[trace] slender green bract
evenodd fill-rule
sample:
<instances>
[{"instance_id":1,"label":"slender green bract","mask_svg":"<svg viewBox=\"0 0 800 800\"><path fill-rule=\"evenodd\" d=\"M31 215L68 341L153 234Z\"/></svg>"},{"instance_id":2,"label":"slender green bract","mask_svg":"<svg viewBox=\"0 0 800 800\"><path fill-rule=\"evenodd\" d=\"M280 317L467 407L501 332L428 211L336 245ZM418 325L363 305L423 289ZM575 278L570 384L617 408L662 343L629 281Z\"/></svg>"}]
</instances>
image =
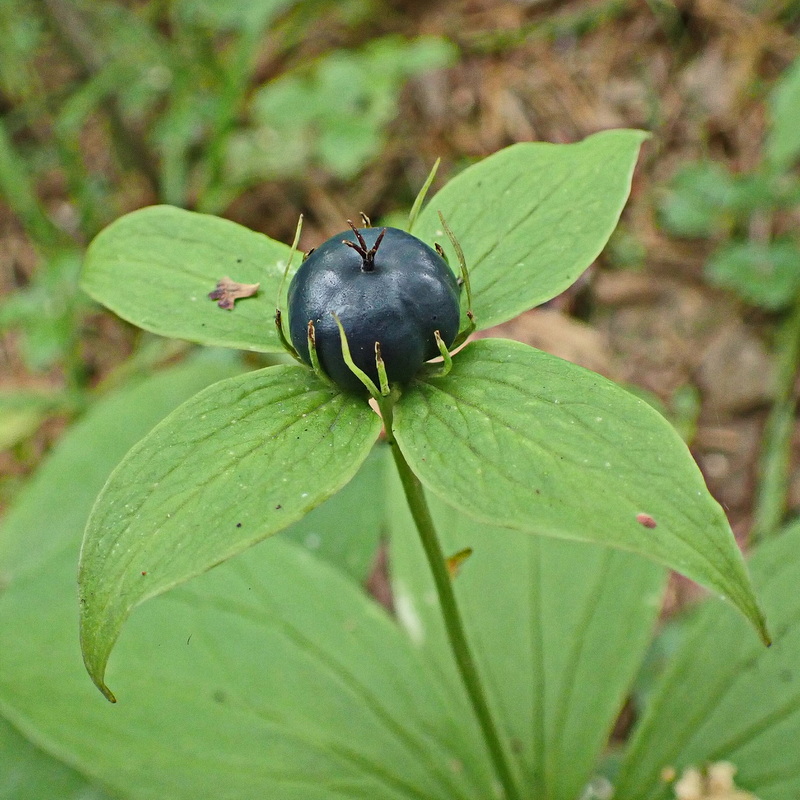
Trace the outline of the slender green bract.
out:
<instances>
[{"instance_id":1,"label":"slender green bract","mask_svg":"<svg viewBox=\"0 0 800 800\"><path fill-rule=\"evenodd\" d=\"M103 678L107 659L120 628L134 606L206 570L299 519L349 482L368 454L380 430L380 420L367 405L322 384L310 371L300 366L278 366L217 383L178 408L133 449L114 472L97 501L86 529L80 564L81 640L87 667L94 681L110 697Z\"/></svg>"},{"instance_id":2,"label":"slender green bract","mask_svg":"<svg viewBox=\"0 0 800 800\"><path fill-rule=\"evenodd\" d=\"M596 134L577 144L522 143L510 146L477 163L451 180L431 199L416 222L415 235L430 243L438 242L453 253L438 214L442 214L462 246L470 272L476 324L480 330L510 319L526 310L547 301L569 287L601 252L617 223L629 194L633 171L641 144L649 134L634 130L616 130Z\"/></svg>"},{"instance_id":3,"label":"slender green bract","mask_svg":"<svg viewBox=\"0 0 800 800\"><path fill-rule=\"evenodd\" d=\"M651 407L602 377L520 343L487 339L472 343L453 359L453 370L445 377L418 381L401 399L394 410L394 434L408 463L426 487L452 505L483 521L536 533L609 545L639 553L672 568L717 593L725 596L749 618L766 641L768 634L740 553L722 509L709 494L697 466L675 430Z\"/></svg>"},{"instance_id":4,"label":"slender green bract","mask_svg":"<svg viewBox=\"0 0 800 800\"><path fill-rule=\"evenodd\" d=\"M275 312L274 305L290 252L288 246L228 220L167 206L152 206L125 215L106 228L92 241L86 256L80 285L88 294L126 320L155 333L205 344L266 352L283 352L272 320ZM234 311L222 310L207 296L224 276L243 284L261 283L257 296L237 301Z\"/></svg>"}]
</instances>

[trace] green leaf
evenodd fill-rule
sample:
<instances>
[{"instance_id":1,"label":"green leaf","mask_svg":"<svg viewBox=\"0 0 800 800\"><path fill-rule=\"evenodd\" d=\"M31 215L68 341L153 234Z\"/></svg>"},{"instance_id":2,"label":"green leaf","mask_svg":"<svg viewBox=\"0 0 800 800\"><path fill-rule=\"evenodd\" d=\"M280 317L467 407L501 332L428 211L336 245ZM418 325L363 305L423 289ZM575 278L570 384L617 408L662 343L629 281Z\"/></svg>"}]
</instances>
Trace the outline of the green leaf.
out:
<instances>
[{"instance_id":1,"label":"green leaf","mask_svg":"<svg viewBox=\"0 0 800 800\"><path fill-rule=\"evenodd\" d=\"M376 446L353 479L341 490L323 504L299 520L282 534L282 538L287 538L303 546L317 556L338 567L359 582L365 581L373 565L381 536L385 533L387 516L384 503L380 501L384 495L386 446ZM370 502L365 502L365 498L371 498Z\"/></svg>"},{"instance_id":2,"label":"green leaf","mask_svg":"<svg viewBox=\"0 0 800 800\"><path fill-rule=\"evenodd\" d=\"M279 14L295 4L295 0L255 0L245 4L232 0L217 0L213 3L209 3L204 0L178 0L174 12L181 23L207 27L217 31L235 31L259 35L265 26Z\"/></svg>"},{"instance_id":3,"label":"green leaf","mask_svg":"<svg viewBox=\"0 0 800 800\"><path fill-rule=\"evenodd\" d=\"M125 215L103 230L92 242L87 252L81 286L88 294L123 318L140 327L158 334L205 344L267 352L283 352L274 324L275 306L290 248L233 222L168 206L152 206ZM225 275L241 284L261 283L257 296L238 301L232 311L222 310L207 296Z\"/></svg>"},{"instance_id":4,"label":"green leaf","mask_svg":"<svg viewBox=\"0 0 800 800\"><path fill-rule=\"evenodd\" d=\"M29 742L7 722L0 718L0 762L3 766L0 772L0 800L108 800L108 796L100 790L93 787L79 774L37 748Z\"/></svg>"},{"instance_id":5,"label":"green leaf","mask_svg":"<svg viewBox=\"0 0 800 800\"><path fill-rule=\"evenodd\" d=\"M0 626L18 630L0 665L0 702L7 716L23 724L50 750L98 781L135 800L195 800L199 797L243 800L278 797L282 800L349 800L355 796L380 800L480 800L493 797L491 772L468 709L452 698L450 688L413 649L402 631L351 581L319 559L275 538L141 608L128 623L111 671L122 700L114 707L104 701L81 671L75 627L73 585L77 540L0 601Z\"/></svg>"},{"instance_id":6,"label":"green leaf","mask_svg":"<svg viewBox=\"0 0 800 800\"><path fill-rule=\"evenodd\" d=\"M338 571L276 537L140 608L127 625L111 670L122 691L121 702L112 707L95 691L81 664L75 608L75 569L83 524L107 472L136 438L180 397L196 389L203 375L182 368L97 404L81 424L67 434L0 528L0 569L6 588L0 595L0 713L46 752L133 800L195 800L199 797L239 800L261 797L285 800L424 800L484 800L495 796L492 775L469 710L414 650L386 613Z\"/></svg>"},{"instance_id":7,"label":"green leaf","mask_svg":"<svg viewBox=\"0 0 800 800\"><path fill-rule=\"evenodd\" d=\"M380 430L380 420L367 404L322 384L307 367L275 366L217 383L182 405L133 448L110 477L91 514L84 539L79 574L81 606L81 641L89 674L106 694L103 678L106 662L125 618L136 605L195 576L295 522L346 484L367 456Z\"/></svg>"},{"instance_id":8,"label":"green leaf","mask_svg":"<svg viewBox=\"0 0 800 800\"><path fill-rule=\"evenodd\" d=\"M425 36L410 40L392 35L372 40L361 50L335 50L314 62L267 83L254 94L251 109L254 127L236 132L228 147L228 168L234 180L247 183L283 175L297 175L314 163L342 179L351 179L372 158L378 155L385 138L383 127L397 115L399 94L405 81L412 76L453 63L457 54L451 43L437 37Z\"/></svg>"},{"instance_id":9,"label":"green leaf","mask_svg":"<svg viewBox=\"0 0 800 800\"><path fill-rule=\"evenodd\" d=\"M5 202L24 224L27 234L41 246L50 247L57 245L62 238L62 233L53 223L38 198L34 178L30 173L25 161L14 146L13 140L4 117L0 122L0 194ZM4 31L8 37L8 28ZM1 66L0 72L5 72Z\"/></svg>"},{"instance_id":10,"label":"green leaf","mask_svg":"<svg viewBox=\"0 0 800 800\"><path fill-rule=\"evenodd\" d=\"M754 581L774 629L774 645L768 649L760 647L747 632L745 622L725 604L710 600L690 622L681 648L674 658L630 742L618 777L616 797L628 800L653 800L669 796L660 778L663 767L674 767L679 774L688 766L701 767L708 762L729 761L737 767L736 783L762 800L793 800L800 795L800 763L797 746L800 739L800 598L797 588L800 578L800 525L795 524L789 531L759 547L750 563Z\"/></svg>"},{"instance_id":11,"label":"green leaf","mask_svg":"<svg viewBox=\"0 0 800 800\"><path fill-rule=\"evenodd\" d=\"M99 401L85 418L69 431L8 512L0 529L0 640L3 644L0 660L0 708L5 715L11 695L28 680L28 699L41 701L43 715L58 713L45 707L55 702L60 678L67 673L77 676L87 689L90 685L81 667L74 605L76 564L80 536L93 501L113 466L147 430L174 406L208 384L239 371L230 359L221 360L204 356L160 374L139 385L131 384L125 392ZM52 753L59 748L45 747L42 739L20 715L14 714L18 727L37 743L25 746L4 721L0 721L2 747L9 756L0 756L0 797L19 800L26 797L15 781L24 781L32 800L100 800L101 794L88 788L86 782L70 768L48 760L45 751ZM55 560L61 570L56 576L43 568Z\"/></svg>"},{"instance_id":12,"label":"green leaf","mask_svg":"<svg viewBox=\"0 0 800 800\"><path fill-rule=\"evenodd\" d=\"M33 434L53 410L59 407L58 399L39 393L19 391L15 392L0 392L0 451L10 448Z\"/></svg>"},{"instance_id":13,"label":"green leaf","mask_svg":"<svg viewBox=\"0 0 800 800\"><path fill-rule=\"evenodd\" d=\"M777 170L788 170L800 155L800 127L797 123L800 112L800 58L797 58L781 77L770 97L771 126L765 145L767 161Z\"/></svg>"},{"instance_id":14,"label":"green leaf","mask_svg":"<svg viewBox=\"0 0 800 800\"><path fill-rule=\"evenodd\" d=\"M474 342L455 357L450 375L421 381L402 397L395 410L395 435L404 455L424 485L447 502L484 522L552 536L598 543L640 553L725 596L751 620L766 640L765 623L752 591L744 563L722 509L708 493L699 470L677 433L652 407L602 377L520 343L489 339Z\"/></svg>"},{"instance_id":15,"label":"green leaf","mask_svg":"<svg viewBox=\"0 0 800 800\"><path fill-rule=\"evenodd\" d=\"M690 237L709 237L725 231L731 224L736 195L736 180L723 164L707 161L685 164L673 178L661 209L662 221L666 229L677 236Z\"/></svg>"},{"instance_id":16,"label":"green leaf","mask_svg":"<svg viewBox=\"0 0 800 800\"><path fill-rule=\"evenodd\" d=\"M632 174L640 146L648 135L642 131L622 130L599 133L577 144L520 143L504 149L460 173L435 195L418 218L414 234L431 243L437 241L448 249L449 243L437 215L440 210L463 247L470 273L477 328L484 329L500 323L550 299L569 287L601 252L616 225L630 190Z\"/></svg>"},{"instance_id":17,"label":"green leaf","mask_svg":"<svg viewBox=\"0 0 800 800\"><path fill-rule=\"evenodd\" d=\"M217 354L205 352L185 364L157 374L143 383L130 382L127 391L97 402L84 419L71 428L57 448L20 495L17 504L6 515L0 536L0 588L4 585L5 571L12 577L47 558L51 550L60 546L59 537L45 534L44 530L83 530L89 510L113 468L131 447L171 410L209 384L240 372L241 365L227 357L220 359ZM40 539L31 539L35 531Z\"/></svg>"},{"instance_id":18,"label":"green leaf","mask_svg":"<svg viewBox=\"0 0 800 800\"><path fill-rule=\"evenodd\" d=\"M711 282L734 291L745 301L771 310L779 310L793 303L800 292L800 271L797 266L800 261L800 248L790 238L767 243L755 241L729 243L715 252L706 265L706 272Z\"/></svg>"},{"instance_id":19,"label":"green leaf","mask_svg":"<svg viewBox=\"0 0 800 800\"><path fill-rule=\"evenodd\" d=\"M665 572L644 559L607 548L552 539L476 523L435 498L429 498L445 552L449 554L470 546L474 550L455 580L455 590L473 652L496 715L518 763L525 797L573 800L582 794L646 649L660 602ZM454 686L458 684L430 572L409 515L398 502L393 520L391 562L396 613L411 637L435 661Z\"/></svg>"}]
</instances>

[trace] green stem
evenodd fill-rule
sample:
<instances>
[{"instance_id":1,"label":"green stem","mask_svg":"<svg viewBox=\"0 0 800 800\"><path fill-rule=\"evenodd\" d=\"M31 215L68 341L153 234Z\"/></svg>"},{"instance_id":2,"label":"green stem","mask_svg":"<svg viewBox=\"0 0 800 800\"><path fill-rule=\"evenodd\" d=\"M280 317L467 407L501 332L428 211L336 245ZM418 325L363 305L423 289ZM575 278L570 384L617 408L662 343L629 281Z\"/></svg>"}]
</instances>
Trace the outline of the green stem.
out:
<instances>
[{"instance_id":1,"label":"green stem","mask_svg":"<svg viewBox=\"0 0 800 800\"><path fill-rule=\"evenodd\" d=\"M759 481L755 502L753 527L750 534L750 542L754 543L776 533L786 512L786 502L789 484L791 439L794 428L796 403L795 384L800 356L800 298L778 333L778 374L775 400L766 424L760 460Z\"/></svg>"},{"instance_id":2,"label":"green stem","mask_svg":"<svg viewBox=\"0 0 800 800\"><path fill-rule=\"evenodd\" d=\"M504 789L507 800L521 800L521 795L518 790L483 688L467 639L443 553L436 532L434 523L425 498L422 485L412 471L391 435L391 412L387 416L384 410L384 419L394 458L411 512L420 536L423 547L432 572L451 648L461 677L484 737L487 748L498 777Z\"/></svg>"}]
</instances>

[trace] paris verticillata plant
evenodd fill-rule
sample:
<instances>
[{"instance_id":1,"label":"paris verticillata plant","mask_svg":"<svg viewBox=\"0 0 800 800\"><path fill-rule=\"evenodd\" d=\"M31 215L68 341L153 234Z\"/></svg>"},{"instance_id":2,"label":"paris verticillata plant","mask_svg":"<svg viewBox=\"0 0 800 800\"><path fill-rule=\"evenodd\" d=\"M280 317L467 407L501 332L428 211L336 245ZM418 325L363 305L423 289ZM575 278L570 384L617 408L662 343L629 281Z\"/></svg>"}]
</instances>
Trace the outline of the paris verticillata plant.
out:
<instances>
[{"instance_id":1,"label":"paris verticillata plant","mask_svg":"<svg viewBox=\"0 0 800 800\"><path fill-rule=\"evenodd\" d=\"M623 130L600 133L574 145L516 144L468 168L412 213L408 231L355 223L307 255L228 221L162 205L119 218L94 240L86 260L82 285L93 298L148 331L210 345L294 355L299 362L242 373L205 358L172 370L102 406L52 460L51 483L102 433L102 444L64 528L91 509L79 559L80 641L89 676L115 706L105 703L76 669L0 673L3 713L45 750L119 796L135 798L551 798L563 800L605 796L628 800L669 796L669 780L690 766L731 760L738 784L765 800L788 800L800 784L800 770L773 742L798 724L800 682L783 681L800 653L797 592L783 598L798 571L785 553L798 536L780 537L758 553L752 565L777 643L768 650L766 622L728 524L679 436L653 408L596 374L514 341L479 339L452 353L473 329L486 329L546 301L572 284L603 248L620 215L644 133ZM694 617L670 668L661 675L625 748L608 759L607 739L648 647L664 581L664 567L675 569L720 596ZM68 549L55 535L46 548L53 558L9 586L17 619L34 612L37 583L68 574ZM359 589L380 534L389 537L394 619ZM41 663L33 653L75 647L71 638L35 634L12 647L12 663ZM231 311L221 310L206 297L223 276L250 288ZM8 525L29 525L58 493L44 488ZM30 560L31 546L19 544L9 563ZM107 477L110 466L159 419Z\"/></svg>"}]
</instances>

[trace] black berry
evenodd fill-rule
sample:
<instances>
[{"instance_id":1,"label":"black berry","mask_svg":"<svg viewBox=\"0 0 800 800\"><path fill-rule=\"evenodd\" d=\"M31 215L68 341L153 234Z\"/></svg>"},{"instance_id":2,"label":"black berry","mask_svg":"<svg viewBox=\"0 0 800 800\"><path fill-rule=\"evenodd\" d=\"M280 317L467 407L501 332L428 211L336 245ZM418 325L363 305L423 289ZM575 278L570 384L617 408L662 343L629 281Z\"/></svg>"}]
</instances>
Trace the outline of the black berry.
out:
<instances>
[{"instance_id":1,"label":"black berry","mask_svg":"<svg viewBox=\"0 0 800 800\"><path fill-rule=\"evenodd\" d=\"M338 316L345 331L353 360L377 385L379 381L375 360L375 343L379 342L390 383L407 383L416 375L423 363L440 354L433 332L438 331L446 346L452 344L459 331L459 286L447 263L431 248L407 232L394 228L363 228L345 231L329 239L309 255L298 270L289 286L288 303L290 338L299 355L309 364L308 323L313 322L318 356L322 369L338 385L347 390L363 393L365 388L343 361L339 331L332 313Z\"/></svg>"}]
</instances>

